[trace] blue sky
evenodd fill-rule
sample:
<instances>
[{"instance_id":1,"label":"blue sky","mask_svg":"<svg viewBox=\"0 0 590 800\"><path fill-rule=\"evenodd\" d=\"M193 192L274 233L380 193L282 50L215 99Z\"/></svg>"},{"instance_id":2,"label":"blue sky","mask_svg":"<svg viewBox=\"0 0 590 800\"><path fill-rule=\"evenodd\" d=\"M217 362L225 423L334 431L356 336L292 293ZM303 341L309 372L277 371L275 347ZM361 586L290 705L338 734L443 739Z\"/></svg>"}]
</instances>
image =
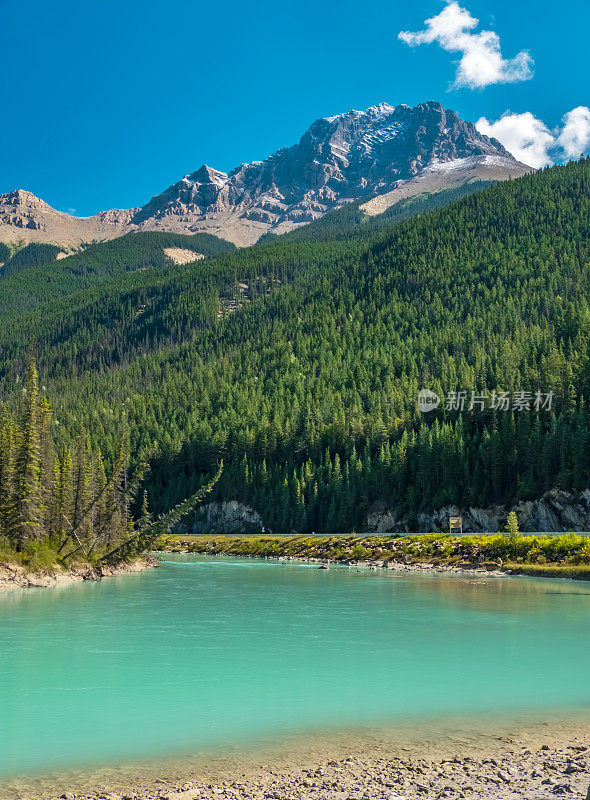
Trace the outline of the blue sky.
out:
<instances>
[{"instance_id":1,"label":"blue sky","mask_svg":"<svg viewBox=\"0 0 590 800\"><path fill-rule=\"evenodd\" d=\"M204 162L226 171L244 161L263 158L280 147L294 143L314 119L354 108L365 108L381 101L412 104L434 98L474 122L484 117L489 130L520 141L529 132L543 159L557 141L556 127L568 111L590 105L587 38L590 27L589 0L562 0L558 8L544 0L459 1L459 6L480 22L461 35L496 32L511 81L475 88L457 79L457 62L463 54L449 51L434 29L432 43L398 39L399 31L426 32L425 19L437 17L447 7L444 0L417 2L330 0L278 3L274 0L204 2L197 0L103 0L99 4L75 0L0 0L0 51L2 55L2 121L0 127L0 193L22 186L58 208L86 216L104 208L137 206ZM574 148L590 129L583 111L576 119L582 129ZM509 66L522 50L530 53L529 75L525 75L527 58ZM507 111L520 116L503 120L501 128L492 126ZM543 129L554 143L543 140Z\"/></svg>"}]
</instances>

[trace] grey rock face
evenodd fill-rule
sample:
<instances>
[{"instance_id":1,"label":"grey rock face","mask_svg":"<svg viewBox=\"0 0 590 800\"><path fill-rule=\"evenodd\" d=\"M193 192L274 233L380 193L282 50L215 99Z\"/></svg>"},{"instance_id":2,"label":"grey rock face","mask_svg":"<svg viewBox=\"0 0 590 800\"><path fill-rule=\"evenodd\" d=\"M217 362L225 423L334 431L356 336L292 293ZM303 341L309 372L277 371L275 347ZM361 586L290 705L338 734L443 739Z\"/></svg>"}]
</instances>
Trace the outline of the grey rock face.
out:
<instances>
[{"instance_id":1,"label":"grey rock face","mask_svg":"<svg viewBox=\"0 0 590 800\"><path fill-rule=\"evenodd\" d=\"M392 190L401 181L411 179L426 169L440 170L458 160L491 158L517 169L519 164L498 141L479 134L472 123L463 121L452 111L446 110L437 102L426 102L412 108L406 105L393 106L383 103L363 111L354 111L316 120L305 133L297 145L283 149L263 161L243 164L227 174L204 165L155 197L131 219L137 226L150 220L163 220L170 216L187 219L192 216L196 219L225 212L238 212L243 219L275 226L288 222L296 224L313 220L346 201Z\"/></svg>"},{"instance_id":2,"label":"grey rock face","mask_svg":"<svg viewBox=\"0 0 590 800\"><path fill-rule=\"evenodd\" d=\"M540 500L533 503L529 502L517 504L512 510L516 511L520 527L524 530L544 531L551 532L567 530L568 531L590 531L590 492L587 488L579 497L575 498L572 494L557 490L547 492Z\"/></svg>"},{"instance_id":3,"label":"grey rock face","mask_svg":"<svg viewBox=\"0 0 590 800\"><path fill-rule=\"evenodd\" d=\"M253 509L235 500L227 501L211 502L197 509L193 526L193 533L205 534L224 533L260 533L263 525L260 515Z\"/></svg>"},{"instance_id":4,"label":"grey rock face","mask_svg":"<svg viewBox=\"0 0 590 800\"><path fill-rule=\"evenodd\" d=\"M590 489L586 489L577 496L560 490L551 490L536 501L522 501L511 507L498 505L484 509L471 507L466 509L460 509L456 506L449 506L427 513L419 513L414 521L408 514L402 514L396 507L390 508L384 501L378 501L372 505L367 516L366 531L380 533L395 532L404 533L412 531L425 532L444 532L449 530L449 517L454 516L462 516L464 532L479 533L491 533L503 530L508 513L513 510L517 516L520 530L524 532L590 532Z\"/></svg>"},{"instance_id":5,"label":"grey rock face","mask_svg":"<svg viewBox=\"0 0 590 800\"><path fill-rule=\"evenodd\" d=\"M390 509L384 501L376 501L370 507L367 518L367 530L372 532L379 533L395 532L399 523L396 509Z\"/></svg>"}]
</instances>

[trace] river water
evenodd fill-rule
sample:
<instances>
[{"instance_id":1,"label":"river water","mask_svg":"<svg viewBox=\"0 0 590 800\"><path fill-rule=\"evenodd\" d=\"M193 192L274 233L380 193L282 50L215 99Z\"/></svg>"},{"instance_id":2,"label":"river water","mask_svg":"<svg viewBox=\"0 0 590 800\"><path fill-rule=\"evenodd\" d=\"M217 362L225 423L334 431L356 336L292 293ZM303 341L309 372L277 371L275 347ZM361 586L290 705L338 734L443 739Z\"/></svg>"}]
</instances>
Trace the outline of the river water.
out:
<instances>
[{"instance_id":1,"label":"river water","mask_svg":"<svg viewBox=\"0 0 590 800\"><path fill-rule=\"evenodd\" d=\"M44 590L24 590L0 595L0 777L217 750L263 739L277 741L291 734L455 716L468 716L571 713L590 708L590 584L558 580L409 574L341 567L319 570L317 566L259 560L166 555L159 570Z\"/></svg>"}]
</instances>

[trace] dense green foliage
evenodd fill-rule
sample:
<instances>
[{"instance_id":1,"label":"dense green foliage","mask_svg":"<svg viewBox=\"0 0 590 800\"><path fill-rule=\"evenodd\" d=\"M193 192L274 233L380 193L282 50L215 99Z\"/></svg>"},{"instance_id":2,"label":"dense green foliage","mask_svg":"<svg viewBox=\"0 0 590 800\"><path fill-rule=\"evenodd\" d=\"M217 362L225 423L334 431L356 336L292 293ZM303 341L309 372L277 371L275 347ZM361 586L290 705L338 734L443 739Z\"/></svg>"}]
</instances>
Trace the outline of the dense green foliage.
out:
<instances>
[{"instance_id":1,"label":"dense green foliage","mask_svg":"<svg viewBox=\"0 0 590 800\"><path fill-rule=\"evenodd\" d=\"M170 268L172 263L163 248L175 247L190 250L208 257L218 256L234 251L236 245L206 233L191 235L157 232L139 232L125 235L114 240L92 244L79 253L58 261L29 263L26 272L12 275L8 274L3 278L0 293L0 314L21 313L53 300L75 293L95 289L111 279L129 273L148 270ZM11 264L30 248L35 247L51 248L51 245L30 245L12 257Z\"/></svg>"},{"instance_id":2,"label":"dense green foliage","mask_svg":"<svg viewBox=\"0 0 590 800\"><path fill-rule=\"evenodd\" d=\"M5 411L0 422L0 537L19 553L46 543L65 558L83 550L88 555L113 549L119 541L131 534L133 523L128 510L129 498L125 489L126 460L122 445L116 455L113 476L108 480L100 450L92 448L85 433L82 429L73 448L63 445L56 449L50 432L51 414L48 404L39 394L35 364L28 366L19 421L15 422Z\"/></svg>"},{"instance_id":3,"label":"dense green foliage","mask_svg":"<svg viewBox=\"0 0 590 800\"><path fill-rule=\"evenodd\" d=\"M8 245L0 241L0 264L5 263L10 257L11 251Z\"/></svg>"},{"instance_id":4,"label":"dense green foliage","mask_svg":"<svg viewBox=\"0 0 590 800\"><path fill-rule=\"evenodd\" d=\"M96 266L107 274L102 283L87 284L84 271L53 291L51 302L43 302L38 288L33 309L15 279L33 274L33 267L0 283L2 298L21 292L20 310L0 332L4 374L2 392L10 405L15 395L9 376L21 365L29 337L37 340L41 376L55 410L54 435L59 440L72 436L81 422L112 464L122 418L140 450L157 441L160 448L146 483L152 508L162 512L189 495L223 458L227 465L213 495L252 504L274 531L358 531L364 524L368 506L378 497L415 512L448 504L475 505L536 496L555 485L576 491L590 485L589 351L590 311L588 304L590 161L582 161L490 187L453 204L376 231L370 238L343 235L332 241L279 240L222 257L170 269L121 272L121 267ZM462 410L417 411L416 398L422 386L444 395L452 391L478 392L553 391L552 408L538 411Z\"/></svg>"},{"instance_id":5,"label":"dense green foliage","mask_svg":"<svg viewBox=\"0 0 590 800\"><path fill-rule=\"evenodd\" d=\"M55 260L60 252L62 252L62 248L51 244L37 243L31 243L16 251L4 264L3 271L3 275L6 276L21 269L49 263Z\"/></svg>"},{"instance_id":6,"label":"dense green foliage","mask_svg":"<svg viewBox=\"0 0 590 800\"><path fill-rule=\"evenodd\" d=\"M265 296L275 287L288 283L298 272L316 264L335 265L340 257L361 253L344 242L319 246L306 243L273 245L263 249L251 248L221 259L153 270L134 270L78 291L74 280L71 292L62 283L57 286L61 295L47 302L37 302L33 309L11 314L9 325L7 314L0 330L0 345L3 356L0 365L0 376L5 375L8 381L23 368L30 340L34 339L43 360L43 375L52 382L60 377L70 378L94 371L101 373L131 362L140 355L162 351L165 347L189 341L196 335L222 321L233 311ZM0 299L14 291L15 281L4 292L9 280L0 282ZM4 383L0 390L11 391L11 384Z\"/></svg>"},{"instance_id":7,"label":"dense green foliage","mask_svg":"<svg viewBox=\"0 0 590 800\"><path fill-rule=\"evenodd\" d=\"M128 474L129 446L125 435L120 436L111 473L108 478L100 448L93 448L85 431L82 427L73 447L62 445L57 447L51 434L51 411L45 399L40 397L35 362L28 364L18 422L5 409L0 417L0 561L24 555L29 568L49 567L58 562L64 565L71 558L114 563L140 553L209 491L219 476L221 469L212 481L168 515L153 522L149 513L145 489L137 520L131 514L147 465L146 457L138 458L134 475Z\"/></svg>"}]
</instances>

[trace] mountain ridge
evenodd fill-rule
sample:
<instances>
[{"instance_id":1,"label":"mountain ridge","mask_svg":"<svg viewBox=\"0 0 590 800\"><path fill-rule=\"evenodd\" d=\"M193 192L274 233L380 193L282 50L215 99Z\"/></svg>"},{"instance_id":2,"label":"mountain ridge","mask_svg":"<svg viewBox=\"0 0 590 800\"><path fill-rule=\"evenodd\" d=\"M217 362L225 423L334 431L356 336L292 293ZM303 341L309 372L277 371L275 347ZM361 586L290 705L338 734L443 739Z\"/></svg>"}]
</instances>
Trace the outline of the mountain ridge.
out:
<instances>
[{"instance_id":1,"label":"mountain ridge","mask_svg":"<svg viewBox=\"0 0 590 800\"><path fill-rule=\"evenodd\" d=\"M186 233L209 232L240 245L251 245L267 232L280 234L306 224L360 197L388 197L376 206L382 210L398 200L423 190L434 191L474 180L501 180L527 173L532 169L517 161L497 140L480 134L474 126L433 100L414 106L380 103L363 111L354 110L315 120L295 145L280 149L262 161L243 163L226 173L204 164L152 198L140 208L106 210L89 217L76 217L57 211L28 191L19 189L0 196L0 241L40 241L71 247L88 241L114 238L134 230L157 230Z\"/></svg>"}]
</instances>

